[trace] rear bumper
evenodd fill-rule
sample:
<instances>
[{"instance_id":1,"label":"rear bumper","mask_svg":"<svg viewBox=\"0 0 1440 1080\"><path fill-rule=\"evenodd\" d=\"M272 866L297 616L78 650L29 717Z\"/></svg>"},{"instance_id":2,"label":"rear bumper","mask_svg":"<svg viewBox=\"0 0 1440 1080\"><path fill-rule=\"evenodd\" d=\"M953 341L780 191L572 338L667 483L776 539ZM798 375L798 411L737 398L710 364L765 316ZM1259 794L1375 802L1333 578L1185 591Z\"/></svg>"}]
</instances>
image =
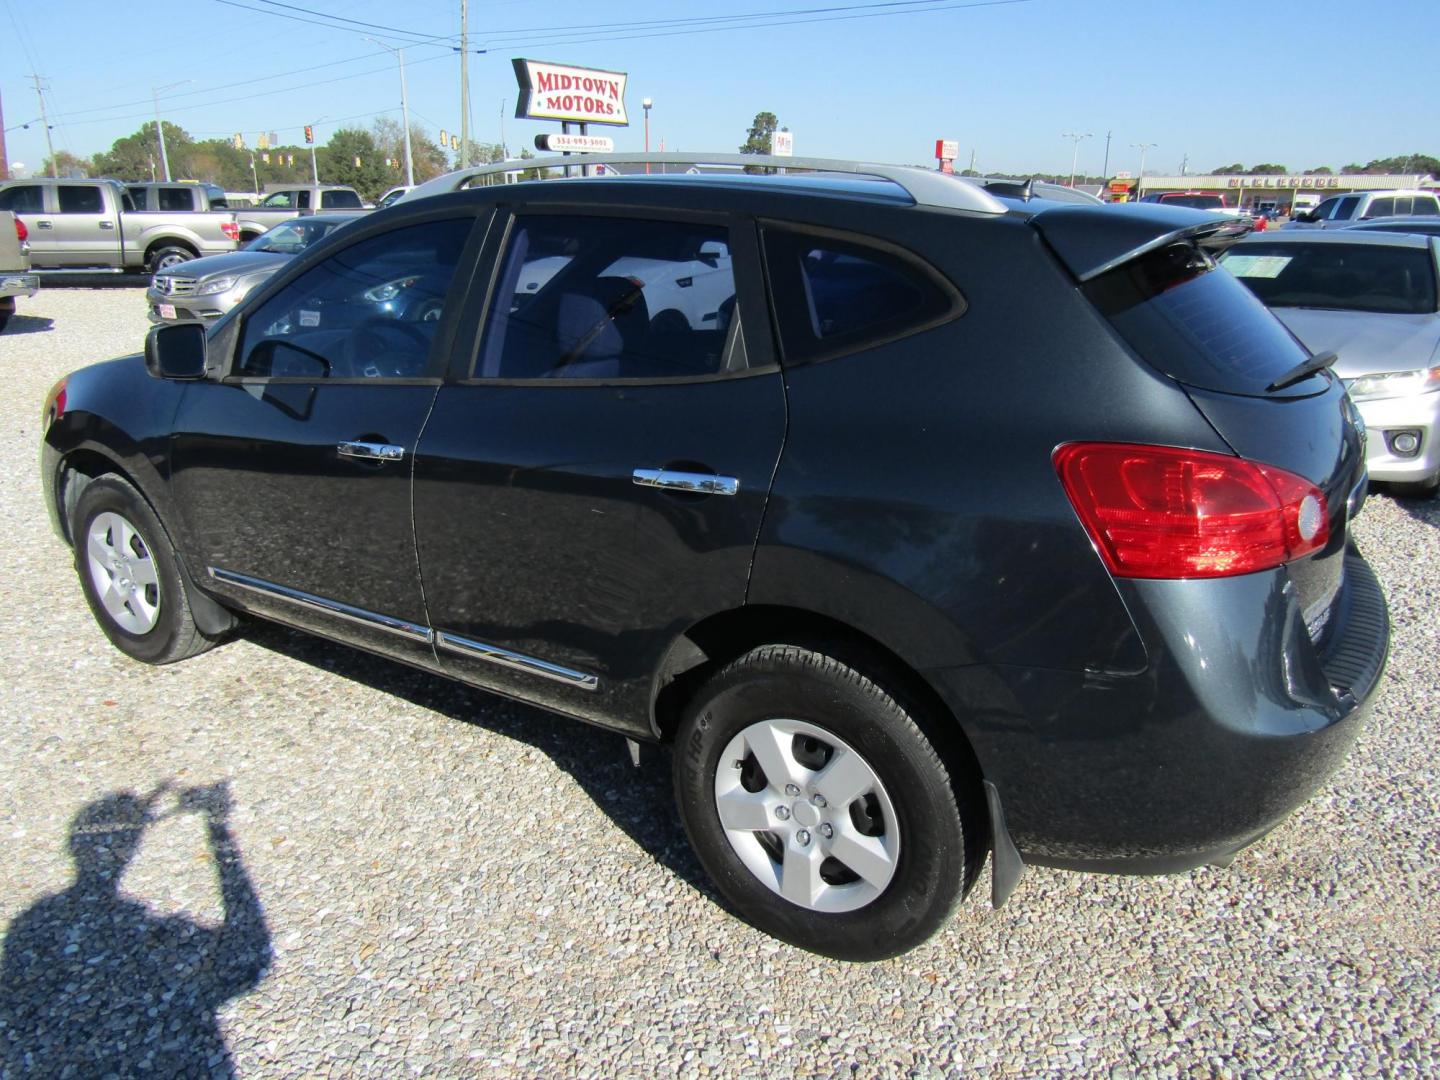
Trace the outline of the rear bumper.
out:
<instances>
[{"instance_id":1,"label":"rear bumper","mask_svg":"<svg viewBox=\"0 0 1440 1080\"><path fill-rule=\"evenodd\" d=\"M39 291L40 285L38 276L32 273L0 272L0 297L6 298L21 297L32 297Z\"/></svg>"},{"instance_id":2,"label":"rear bumper","mask_svg":"<svg viewBox=\"0 0 1440 1080\"><path fill-rule=\"evenodd\" d=\"M1025 862L1093 871L1144 874L1181 871L1228 858L1278 825L1340 766L1371 708L1388 652L1389 624L1383 593L1363 558L1347 557L1346 580L1321 649L1312 644L1285 570L1209 581L1123 582L1122 589L1150 652L1146 670L1132 676L1002 667L952 669L928 674L963 721L985 775L1003 802L1008 831Z\"/></svg>"},{"instance_id":3,"label":"rear bumper","mask_svg":"<svg viewBox=\"0 0 1440 1080\"><path fill-rule=\"evenodd\" d=\"M1440 472L1440 391L1412 396L1354 402L1367 427L1367 468L1372 480L1383 482L1421 482ZM1418 452L1408 455L1395 452L1392 443L1395 434L1404 431L1419 432L1420 446Z\"/></svg>"}]
</instances>

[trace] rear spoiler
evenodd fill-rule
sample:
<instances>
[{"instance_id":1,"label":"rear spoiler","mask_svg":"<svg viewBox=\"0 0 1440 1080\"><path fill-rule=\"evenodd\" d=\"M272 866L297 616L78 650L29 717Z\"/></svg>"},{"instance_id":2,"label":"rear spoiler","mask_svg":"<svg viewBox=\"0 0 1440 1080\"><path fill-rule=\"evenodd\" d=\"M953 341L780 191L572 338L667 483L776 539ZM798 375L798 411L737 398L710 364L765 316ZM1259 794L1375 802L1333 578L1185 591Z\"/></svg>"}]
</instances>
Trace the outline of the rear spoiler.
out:
<instances>
[{"instance_id":1,"label":"rear spoiler","mask_svg":"<svg viewBox=\"0 0 1440 1080\"><path fill-rule=\"evenodd\" d=\"M1083 284L1155 250L1179 243L1193 243L1212 252L1223 250L1252 231L1251 222L1190 209L1136 204L1119 204L1103 207L1061 206L1044 209L1030 218L1030 224L1037 229L1068 270Z\"/></svg>"}]
</instances>

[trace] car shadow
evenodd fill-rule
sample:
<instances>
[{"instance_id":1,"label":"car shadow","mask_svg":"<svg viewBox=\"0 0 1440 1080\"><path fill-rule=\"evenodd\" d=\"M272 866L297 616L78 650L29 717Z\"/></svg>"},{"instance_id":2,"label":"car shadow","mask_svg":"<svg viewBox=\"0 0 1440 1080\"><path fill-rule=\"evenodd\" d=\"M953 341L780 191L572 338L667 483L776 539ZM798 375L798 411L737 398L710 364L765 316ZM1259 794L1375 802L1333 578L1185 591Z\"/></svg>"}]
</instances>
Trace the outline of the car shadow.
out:
<instances>
[{"instance_id":1,"label":"car shadow","mask_svg":"<svg viewBox=\"0 0 1440 1080\"><path fill-rule=\"evenodd\" d=\"M45 332L53 329L54 320L49 317L15 314L7 323L3 332L7 336L16 336L24 334Z\"/></svg>"},{"instance_id":2,"label":"car shadow","mask_svg":"<svg viewBox=\"0 0 1440 1080\"><path fill-rule=\"evenodd\" d=\"M667 751L652 752L652 760L637 769L631 762L622 736L389 660L286 627L256 620L246 624L241 635L250 643L392 695L453 720L484 729L537 748L577 781L592 801L646 853L720 907L731 910L707 879L691 848L675 810Z\"/></svg>"},{"instance_id":3,"label":"car shadow","mask_svg":"<svg viewBox=\"0 0 1440 1080\"><path fill-rule=\"evenodd\" d=\"M264 978L272 958L270 935L263 911L228 825L230 800L227 783L176 790L167 781L146 795L116 790L82 807L71 821L68 846L76 871L72 886L36 901L8 925L0 958L0 1076L141 1076L230 1077L236 1074L218 1022L218 1012L228 1002L253 990ZM149 826L175 814L202 818L222 897L223 917L218 925L206 925L181 915L162 915L120 891L122 877Z\"/></svg>"},{"instance_id":4,"label":"car shadow","mask_svg":"<svg viewBox=\"0 0 1440 1080\"><path fill-rule=\"evenodd\" d=\"M1400 508L1417 520L1433 527L1440 527L1440 492L1426 497L1410 497L1398 496L1394 499Z\"/></svg>"}]
</instances>

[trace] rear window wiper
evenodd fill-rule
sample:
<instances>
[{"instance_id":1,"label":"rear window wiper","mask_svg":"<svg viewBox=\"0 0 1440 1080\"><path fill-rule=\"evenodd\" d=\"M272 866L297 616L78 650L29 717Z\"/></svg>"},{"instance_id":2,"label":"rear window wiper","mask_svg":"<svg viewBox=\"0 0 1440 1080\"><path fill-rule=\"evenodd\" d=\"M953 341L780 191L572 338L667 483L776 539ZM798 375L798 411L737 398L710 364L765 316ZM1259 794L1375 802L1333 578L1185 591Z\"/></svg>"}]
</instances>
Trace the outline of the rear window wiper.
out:
<instances>
[{"instance_id":1,"label":"rear window wiper","mask_svg":"<svg viewBox=\"0 0 1440 1080\"><path fill-rule=\"evenodd\" d=\"M1338 355L1334 350L1313 355L1289 370L1266 387L1266 392L1273 392L1286 388L1319 371L1328 368L1336 362Z\"/></svg>"}]
</instances>

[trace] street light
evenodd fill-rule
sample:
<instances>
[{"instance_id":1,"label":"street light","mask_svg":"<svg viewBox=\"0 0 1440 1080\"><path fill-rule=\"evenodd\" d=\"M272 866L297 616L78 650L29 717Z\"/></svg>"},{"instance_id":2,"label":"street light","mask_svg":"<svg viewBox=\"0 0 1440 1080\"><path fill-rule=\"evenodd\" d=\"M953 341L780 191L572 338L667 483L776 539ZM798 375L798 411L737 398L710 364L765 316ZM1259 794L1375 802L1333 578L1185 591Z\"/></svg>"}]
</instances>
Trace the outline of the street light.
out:
<instances>
[{"instance_id":1,"label":"street light","mask_svg":"<svg viewBox=\"0 0 1440 1080\"><path fill-rule=\"evenodd\" d=\"M152 99L155 109L158 139L164 178L165 182L170 182L172 178L168 162L168 158L157 96L161 93L189 83L193 81L188 79L156 88L152 86Z\"/></svg>"},{"instance_id":2,"label":"street light","mask_svg":"<svg viewBox=\"0 0 1440 1080\"><path fill-rule=\"evenodd\" d=\"M649 120L650 110L653 104L653 100L647 97L642 100L642 107L644 111L644 129L645 151L648 156L650 150L649 129ZM647 160L646 167L646 174L650 174L650 165Z\"/></svg>"},{"instance_id":3,"label":"street light","mask_svg":"<svg viewBox=\"0 0 1440 1080\"><path fill-rule=\"evenodd\" d=\"M318 186L320 182L318 176L318 166L316 154L316 143L313 139L310 143L310 148L312 160L312 182ZM322 122L328 119L328 114L317 119L307 126L312 130Z\"/></svg>"},{"instance_id":4,"label":"street light","mask_svg":"<svg viewBox=\"0 0 1440 1080\"><path fill-rule=\"evenodd\" d=\"M1093 137L1093 133L1062 133L1062 138L1072 140L1074 147L1072 157L1072 166L1069 186L1073 189L1075 182L1075 176L1078 160L1078 145L1083 139Z\"/></svg>"},{"instance_id":5,"label":"street light","mask_svg":"<svg viewBox=\"0 0 1440 1080\"><path fill-rule=\"evenodd\" d=\"M406 166L406 185L414 187L413 160L409 119L403 48L396 48L367 35L367 40L394 54L398 58L401 83L402 101L402 116L404 128L404 143Z\"/></svg>"},{"instance_id":6,"label":"street light","mask_svg":"<svg viewBox=\"0 0 1440 1080\"><path fill-rule=\"evenodd\" d=\"M1152 143L1138 143L1129 145L1133 148L1139 149L1141 154L1139 170L1136 188L1136 198L1138 199L1143 190L1145 159L1146 154L1149 149L1157 148L1158 144Z\"/></svg>"}]
</instances>

